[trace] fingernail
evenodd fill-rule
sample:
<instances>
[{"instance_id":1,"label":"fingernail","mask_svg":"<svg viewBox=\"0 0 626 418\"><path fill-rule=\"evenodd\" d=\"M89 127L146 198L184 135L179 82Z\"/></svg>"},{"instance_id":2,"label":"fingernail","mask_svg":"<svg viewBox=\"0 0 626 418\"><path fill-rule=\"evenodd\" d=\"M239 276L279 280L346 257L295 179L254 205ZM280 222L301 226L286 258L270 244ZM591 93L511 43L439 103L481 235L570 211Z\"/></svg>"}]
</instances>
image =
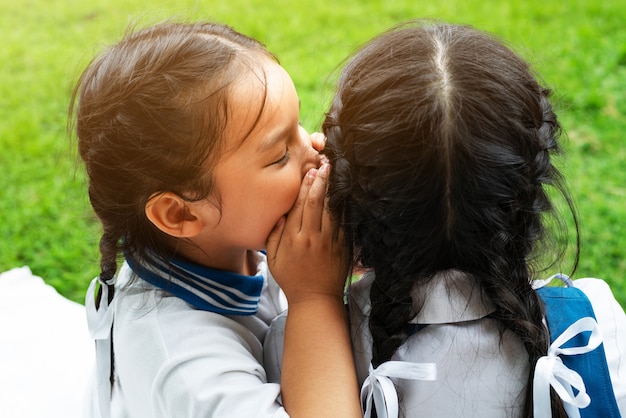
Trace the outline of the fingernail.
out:
<instances>
[{"instance_id":1,"label":"fingernail","mask_svg":"<svg viewBox=\"0 0 626 418\"><path fill-rule=\"evenodd\" d=\"M312 179L316 177L318 170L318 169L313 168L309 170L306 175L307 177Z\"/></svg>"},{"instance_id":2,"label":"fingernail","mask_svg":"<svg viewBox=\"0 0 626 418\"><path fill-rule=\"evenodd\" d=\"M319 169L319 174L321 177L326 178L329 172L330 166L327 162L324 162Z\"/></svg>"}]
</instances>

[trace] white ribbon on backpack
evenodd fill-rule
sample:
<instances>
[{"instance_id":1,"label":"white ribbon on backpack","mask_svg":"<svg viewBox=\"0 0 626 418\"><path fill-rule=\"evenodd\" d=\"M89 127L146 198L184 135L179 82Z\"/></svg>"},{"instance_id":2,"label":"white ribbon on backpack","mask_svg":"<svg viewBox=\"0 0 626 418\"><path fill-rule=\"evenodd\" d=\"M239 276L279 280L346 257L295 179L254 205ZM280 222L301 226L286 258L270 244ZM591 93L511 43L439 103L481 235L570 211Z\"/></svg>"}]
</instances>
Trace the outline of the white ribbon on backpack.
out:
<instances>
[{"instance_id":1,"label":"white ribbon on backpack","mask_svg":"<svg viewBox=\"0 0 626 418\"><path fill-rule=\"evenodd\" d=\"M569 418L580 418L579 409L587 407L592 402L586 391L585 386L581 376L576 372L566 367L559 356L583 354L595 350L602 342L602 337L596 321L591 316L580 319L571 325L550 345L547 355L540 358L536 364L533 385L534 418L552 418L550 399L550 385L563 401L565 410ZM582 332L591 332L586 345L562 348L564 344ZM573 388L579 391L575 396Z\"/></svg>"}]
</instances>

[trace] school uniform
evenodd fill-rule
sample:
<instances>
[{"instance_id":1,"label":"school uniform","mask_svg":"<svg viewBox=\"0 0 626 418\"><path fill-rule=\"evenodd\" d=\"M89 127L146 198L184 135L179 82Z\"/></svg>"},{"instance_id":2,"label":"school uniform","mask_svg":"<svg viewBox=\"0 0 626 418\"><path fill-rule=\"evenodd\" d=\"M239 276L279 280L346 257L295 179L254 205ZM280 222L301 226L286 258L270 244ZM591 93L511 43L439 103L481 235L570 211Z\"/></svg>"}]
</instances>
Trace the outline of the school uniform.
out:
<instances>
[{"instance_id":1,"label":"school uniform","mask_svg":"<svg viewBox=\"0 0 626 418\"><path fill-rule=\"evenodd\" d=\"M473 417L488 418L521 417L530 370L527 353L520 339L510 331L501 332L495 320L490 317L495 308L474 279L456 271L448 285L437 277L419 291L427 297L418 315L411 322L411 335L390 360L374 370L371 366L372 338L369 329L369 317L371 310L369 295L375 276L373 272L367 272L349 287L348 304L354 357L361 393L365 417L369 417L376 401L387 409L378 412L378 417L396 417L401 410L404 417ZM595 314L594 329L603 347L610 376L607 386L611 386L621 415L626 415L626 316L605 282L597 279L577 279L572 284L584 293L592 305ZM282 343L287 312L283 312L273 321L265 341L265 364L270 381L280 382ZM555 376L541 364L541 371L549 379ZM546 355L544 365L561 362ZM592 378L601 367L593 362ZM542 394L545 401L549 395L549 385ZM544 407L541 414L552 416ZM557 318L561 312L553 312Z\"/></svg>"},{"instance_id":2,"label":"school uniform","mask_svg":"<svg viewBox=\"0 0 626 418\"><path fill-rule=\"evenodd\" d=\"M419 291L426 295L425 304L412 321L414 332L392 357L392 361L408 362L394 364L401 371L388 373L397 386L400 399L400 407L406 416L447 417L457 416L489 418L520 417L529 373L528 356L520 339L508 330L502 333L490 315L495 309L476 281L457 271L453 287L436 278ZM606 283L597 279L580 279L572 282L585 293L592 304L602 337L614 392L622 415L626 414L626 359L622 356L626 351L626 318L623 310L616 301ZM372 389L362 397L375 396L373 386L378 386L376 372L371 372L371 336L368 325L370 311L369 294L375 275L368 271L361 279L350 286L349 299L351 330L358 378L361 385L365 383ZM432 367L433 374L416 372L417 378L394 378L394 374L407 376L406 368L408 363ZM387 392L386 397L393 398L396 394Z\"/></svg>"},{"instance_id":3,"label":"school uniform","mask_svg":"<svg viewBox=\"0 0 626 418\"><path fill-rule=\"evenodd\" d=\"M95 385L89 413L95 417L109 413L113 417L149 418L196 417L288 417L279 402L280 385L267 382L263 361L263 343L270 321L287 306L284 295L270 274L263 254L259 252L257 276L244 276L211 269L179 261L174 262L176 270L155 260L147 267L129 261L123 265L117 278L115 296L112 303L97 315L93 306L86 306L91 315L90 328L98 343L99 381ZM108 372L111 368L107 360L111 340L106 331L112 323L113 388L109 403L110 382ZM97 292L93 285L87 298L87 305ZM132 275L140 276L130 282Z\"/></svg>"}]
</instances>

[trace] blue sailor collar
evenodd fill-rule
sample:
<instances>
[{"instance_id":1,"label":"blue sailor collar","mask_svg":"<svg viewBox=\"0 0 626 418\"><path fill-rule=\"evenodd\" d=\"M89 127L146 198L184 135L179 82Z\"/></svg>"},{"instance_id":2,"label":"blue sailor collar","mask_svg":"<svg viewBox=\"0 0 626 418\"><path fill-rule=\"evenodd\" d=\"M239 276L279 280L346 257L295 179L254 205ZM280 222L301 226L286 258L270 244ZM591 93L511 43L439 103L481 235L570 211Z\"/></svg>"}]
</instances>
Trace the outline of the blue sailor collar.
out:
<instances>
[{"instance_id":1,"label":"blue sailor collar","mask_svg":"<svg viewBox=\"0 0 626 418\"><path fill-rule=\"evenodd\" d=\"M247 276L235 273L210 268L180 259L163 260L149 254L147 258L142 264L126 256L126 260L133 272L140 278L154 286L166 291L199 309L226 315L235 315L246 316L253 315L257 312L264 283L264 276L259 272L254 276Z\"/></svg>"}]
</instances>

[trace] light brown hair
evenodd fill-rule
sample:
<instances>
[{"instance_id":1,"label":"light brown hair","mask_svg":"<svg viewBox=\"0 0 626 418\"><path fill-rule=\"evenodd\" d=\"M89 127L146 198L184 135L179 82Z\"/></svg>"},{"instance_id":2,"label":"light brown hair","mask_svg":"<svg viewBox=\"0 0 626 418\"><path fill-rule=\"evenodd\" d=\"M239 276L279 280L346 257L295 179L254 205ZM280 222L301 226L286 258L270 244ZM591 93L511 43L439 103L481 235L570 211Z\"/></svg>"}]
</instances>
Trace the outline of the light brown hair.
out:
<instances>
[{"instance_id":1,"label":"light brown hair","mask_svg":"<svg viewBox=\"0 0 626 418\"><path fill-rule=\"evenodd\" d=\"M102 282L110 281L117 269L117 259L122 252L136 260L143 260L147 250L164 258L174 256L177 243L156 228L146 217L145 206L152 195L167 191L173 192L188 200L201 200L215 191L210 168L217 161L224 140L223 133L229 114L229 96L231 85L244 73L254 67L259 59L275 58L257 41L239 33L225 25L204 22L196 23L165 22L137 31L129 31L122 40L104 51L91 62L80 78L73 94L70 110L70 129L76 128L79 154L85 165L88 177L90 202L103 227L103 234L100 242Z\"/></svg>"}]
</instances>

